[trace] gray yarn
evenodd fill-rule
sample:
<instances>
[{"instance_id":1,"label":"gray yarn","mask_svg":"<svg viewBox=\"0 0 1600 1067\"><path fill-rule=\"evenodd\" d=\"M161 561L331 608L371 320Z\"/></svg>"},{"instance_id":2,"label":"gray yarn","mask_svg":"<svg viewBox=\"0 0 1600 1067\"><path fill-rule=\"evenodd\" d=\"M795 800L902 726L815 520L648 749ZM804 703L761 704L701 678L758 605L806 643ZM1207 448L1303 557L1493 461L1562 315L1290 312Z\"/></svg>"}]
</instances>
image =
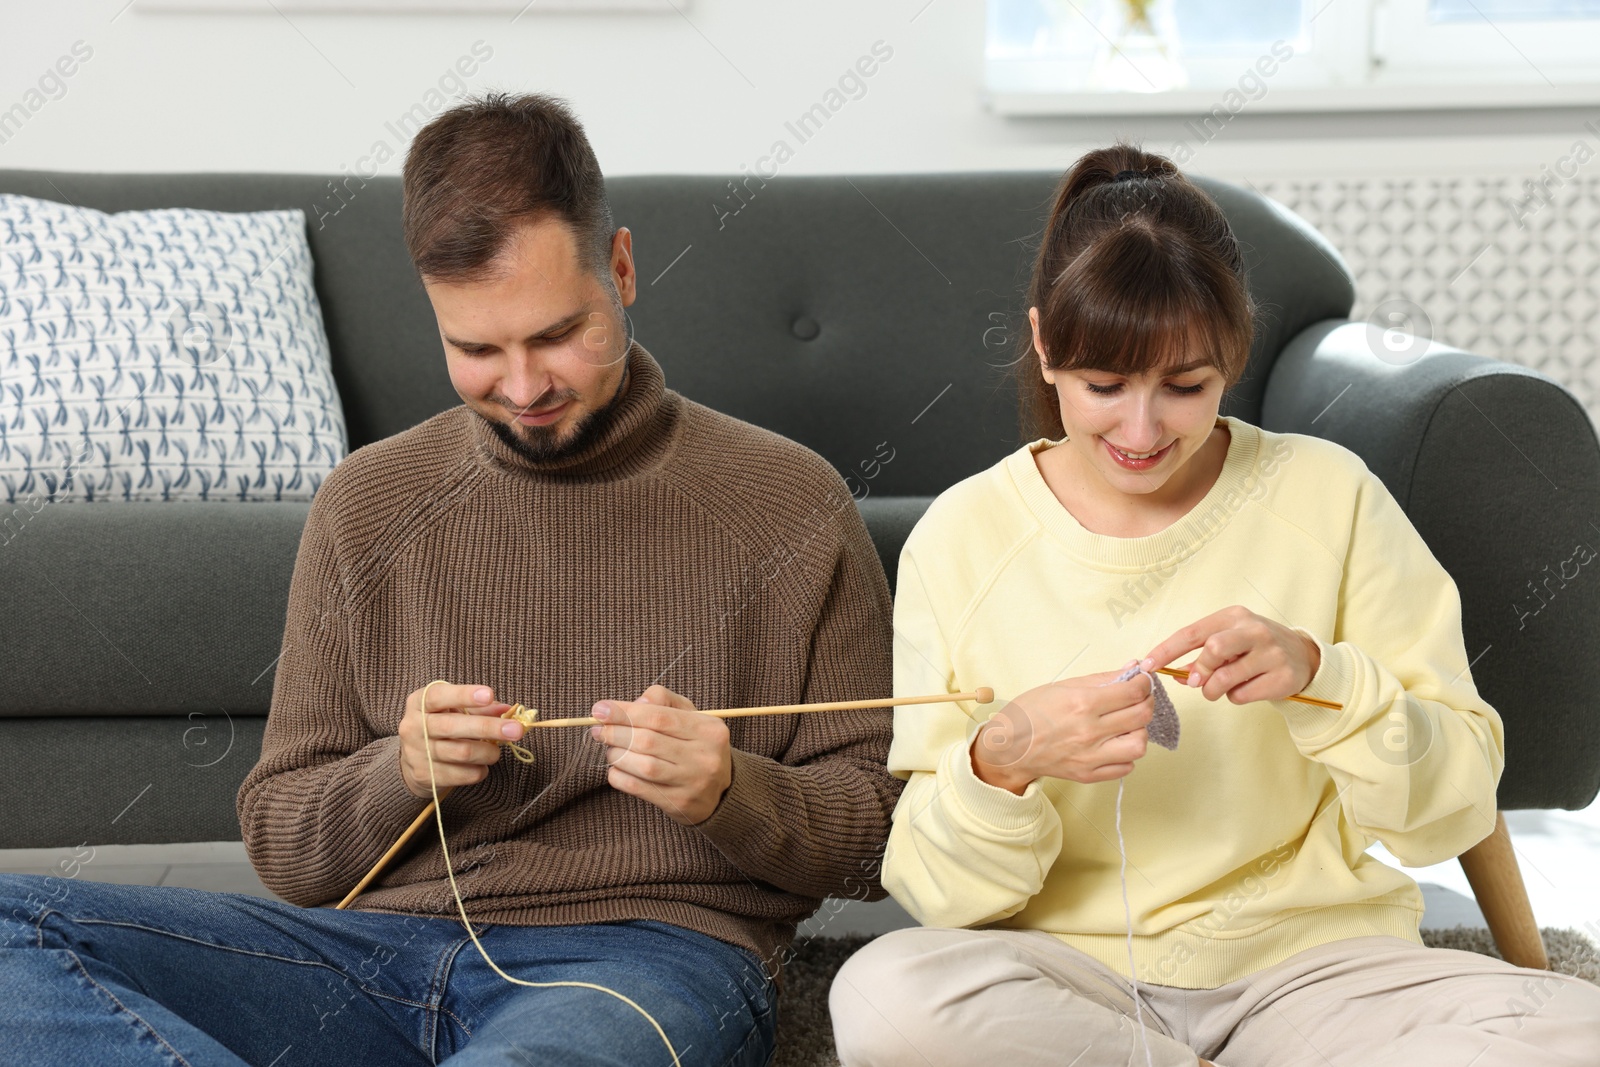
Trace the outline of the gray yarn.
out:
<instances>
[{"instance_id":1,"label":"gray yarn","mask_svg":"<svg viewBox=\"0 0 1600 1067\"><path fill-rule=\"evenodd\" d=\"M1137 663L1120 674L1114 681L1125 681L1142 672L1149 676L1154 704L1153 718L1146 728L1149 741L1170 750L1176 750L1179 741L1180 725L1174 706L1158 675L1152 671L1142 671ZM1116 830L1121 860L1120 879L1127 926L1127 941L1130 979L1136 1012L1136 1025L1142 1039L1147 1067L1152 1063L1147 1031L1142 1020L1142 1005L1139 998L1133 949L1133 933L1126 874L1127 859L1121 824L1122 802L1126 776L1118 778L1118 791L1116 801Z\"/></svg>"},{"instance_id":2,"label":"gray yarn","mask_svg":"<svg viewBox=\"0 0 1600 1067\"><path fill-rule=\"evenodd\" d=\"M1148 740L1169 750L1176 750L1179 741L1180 725L1174 706L1156 672L1142 672L1135 663L1113 681L1125 681L1140 673L1147 674L1151 683L1154 702L1154 715L1147 728Z\"/></svg>"}]
</instances>

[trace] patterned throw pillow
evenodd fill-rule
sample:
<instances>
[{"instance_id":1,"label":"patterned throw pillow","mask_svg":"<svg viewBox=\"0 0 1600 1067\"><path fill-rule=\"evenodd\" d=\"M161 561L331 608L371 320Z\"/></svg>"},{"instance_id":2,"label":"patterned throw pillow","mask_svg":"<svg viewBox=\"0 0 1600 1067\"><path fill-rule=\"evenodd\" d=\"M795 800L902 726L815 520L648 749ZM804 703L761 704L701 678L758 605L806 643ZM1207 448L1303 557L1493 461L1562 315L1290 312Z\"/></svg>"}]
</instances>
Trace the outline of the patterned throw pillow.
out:
<instances>
[{"instance_id":1,"label":"patterned throw pillow","mask_svg":"<svg viewBox=\"0 0 1600 1067\"><path fill-rule=\"evenodd\" d=\"M230 213L179 208L114 214L26 197L0 194L0 501L306 501L347 450L347 434L312 276L312 261L301 210Z\"/></svg>"}]
</instances>

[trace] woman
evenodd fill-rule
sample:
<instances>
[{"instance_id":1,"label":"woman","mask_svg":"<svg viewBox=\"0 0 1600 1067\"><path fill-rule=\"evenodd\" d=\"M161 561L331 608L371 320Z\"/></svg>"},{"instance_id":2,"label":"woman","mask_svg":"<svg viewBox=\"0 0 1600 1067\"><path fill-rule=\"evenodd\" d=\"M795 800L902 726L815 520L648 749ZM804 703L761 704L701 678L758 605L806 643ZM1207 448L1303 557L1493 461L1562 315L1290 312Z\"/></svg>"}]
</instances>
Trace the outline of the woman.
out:
<instances>
[{"instance_id":1,"label":"woman","mask_svg":"<svg viewBox=\"0 0 1600 1067\"><path fill-rule=\"evenodd\" d=\"M940 495L912 533L899 560L894 691L903 694L994 687L998 703L908 707L897 712L889 769L907 782L890 835L882 883L924 927L882 936L845 964L830 999L843 1064L1125 1064L1281 1067L1288 1064L1591 1065L1600 1057L1600 987L1467 952L1423 948L1418 932L1423 899L1414 880L1364 853L1375 840L1413 867L1453 858L1491 832L1503 755L1502 723L1470 679L1456 588L1383 485L1350 450L1308 435L1271 433L1218 412L1223 393L1244 375L1255 318L1238 247L1217 205L1164 158L1123 144L1084 155L1062 179L1034 268L1022 400L1031 443ZM1148 747L1157 666L1188 668L1187 683L1167 680L1182 732L1172 752Z\"/></svg>"}]
</instances>

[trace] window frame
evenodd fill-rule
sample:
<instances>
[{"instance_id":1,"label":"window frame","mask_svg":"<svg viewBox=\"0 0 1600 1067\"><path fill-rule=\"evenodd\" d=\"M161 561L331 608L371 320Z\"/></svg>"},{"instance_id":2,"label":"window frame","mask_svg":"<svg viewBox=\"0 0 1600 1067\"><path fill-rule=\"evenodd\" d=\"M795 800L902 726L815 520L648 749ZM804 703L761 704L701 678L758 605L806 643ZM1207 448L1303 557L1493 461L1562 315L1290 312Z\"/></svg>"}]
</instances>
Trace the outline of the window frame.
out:
<instances>
[{"instance_id":1,"label":"window frame","mask_svg":"<svg viewBox=\"0 0 1600 1067\"><path fill-rule=\"evenodd\" d=\"M1151 92L1097 90L1049 76L1052 60L991 58L984 54L984 93L991 111L1012 116L1077 115L1193 115L1218 108L1268 113L1573 106L1600 104L1600 80L1596 64L1565 63L1565 55L1583 52L1589 45L1562 42L1573 23L1590 23L1571 37L1594 41L1590 55L1600 55L1600 20L1497 20L1496 24L1426 24L1427 0L1315 0L1307 46L1264 77L1245 82L1251 88L1262 82L1266 89L1251 94L1234 91L1261 57L1240 56L1184 60L1191 75L1191 88ZM1560 63L1532 46L1531 39L1542 32L1559 43ZM1418 41L1418 52L1398 54L1395 41ZM1515 21L1519 29L1509 35L1522 51L1510 46L1500 32ZM1470 59L1462 61L1464 39L1472 45ZM1564 34L1548 34L1558 24Z\"/></svg>"}]
</instances>

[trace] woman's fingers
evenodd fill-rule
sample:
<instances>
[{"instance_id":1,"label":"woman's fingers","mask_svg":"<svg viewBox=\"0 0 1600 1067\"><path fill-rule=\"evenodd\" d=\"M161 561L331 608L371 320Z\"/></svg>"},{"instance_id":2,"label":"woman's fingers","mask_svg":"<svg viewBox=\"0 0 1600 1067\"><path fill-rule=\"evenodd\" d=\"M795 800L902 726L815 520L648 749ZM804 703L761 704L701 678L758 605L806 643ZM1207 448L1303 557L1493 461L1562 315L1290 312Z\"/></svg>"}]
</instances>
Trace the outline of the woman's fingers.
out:
<instances>
[{"instance_id":1,"label":"woman's fingers","mask_svg":"<svg viewBox=\"0 0 1600 1067\"><path fill-rule=\"evenodd\" d=\"M1084 782L1118 776L1104 771L1106 764L1122 765L1125 774L1145 752L1148 739L1145 729L1154 715L1152 680L1139 674L1120 682L1115 680L1125 669L1091 674L1046 684L1019 695L982 726L970 745L975 769L983 780L998 784L988 771L1024 784L1042 775Z\"/></svg>"},{"instance_id":2,"label":"woman's fingers","mask_svg":"<svg viewBox=\"0 0 1600 1067\"><path fill-rule=\"evenodd\" d=\"M1122 735L1147 726L1152 721L1154 713L1154 699L1147 699L1137 704L1110 713L1101 717L1099 721L1099 726L1106 738Z\"/></svg>"},{"instance_id":3,"label":"woman's fingers","mask_svg":"<svg viewBox=\"0 0 1600 1067\"><path fill-rule=\"evenodd\" d=\"M1087 700L1086 708L1091 714L1103 716L1137 704L1150 698L1152 693L1151 681L1143 675L1136 675L1124 681L1114 681L1118 672L1104 672L1100 675L1089 675L1056 683L1054 687L1057 691L1054 695L1063 700ZM1109 680L1098 682L1092 680L1103 676Z\"/></svg>"},{"instance_id":4,"label":"woman's fingers","mask_svg":"<svg viewBox=\"0 0 1600 1067\"><path fill-rule=\"evenodd\" d=\"M1070 679L1058 684L1085 686L1102 686L1115 681L1134 662L1130 663L1121 668L1089 674Z\"/></svg>"},{"instance_id":5,"label":"woman's fingers","mask_svg":"<svg viewBox=\"0 0 1600 1067\"><path fill-rule=\"evenodd\" d=\"M1166 666L1188 653L1201 648L1213 634L1232 625L1231 609L1224 609L1183 627L1161 642L1143 658L1153 661L1152 668Z\"/></svg>"},{"instance_id":6,"label":"woman's fingers","mask_svg":"<svg viewBox=\"0 0 1600 1067\"><path fill-rule=\"evenodd\" d=\"M1204 686L1216 671L1252 651L1257 645L1257 634L1241 626L1236 626L1211 635L1201 647L1197 656L1189 665L1191 679L1198 673L1198 686ZM1189 678L1184 682L1189 685Z\"/></svg>"},{"instance_id":7,"label":"woman's fingers","mask_svg":"<svg viewBox=\"0 0 1600 1067\"><path fill-rule=\"evenodd\" d=\"M1288 665L1269 652L1255 651L1225 665L1205 681L1201 691L1209 699L1219 699L1225 695L1234 703L1243 704L1258 700L1279 698L1295 691L1292 687L1285 688L1284 674L1273 674Z\"/></svg>"},{"instance_id":8,"label":"woman's fingers","mask_svg":"<svg viewBox=\"0 0 1600 1067\"><path fill-rule=\"evenodd\" d=\"M1108 738L1099 746L1096 752L1097 758L1110 762L1126 762L1131 763L1142 757L1146 753L1148 745L1147 731L1141 727L1122 734L1115 735Z\"/></svg>"},{"instance_id":9,"label":"woman's fingers","mask_svg":"<svg viewBox=\"0 0 1600 1067\"><path fill-rule=\"evenodd\" d=\"M1130 762L1112 763L1100 766L1082 779L1087 784L1111 780L1131 774L1134 768L1134 764Z\"/></svg>"},{"instance_id":10,"label":"woman's fingers","mask_svg":"<svg viewBox=\"0 0 1600 1067\"><path fill-rule=\"evenodd\" d=\"M1207 659L1206 648L1211 646L1211 654L1214 658L1220 649L1211 643L1217 635L1236 630L1249 621L1261 618L1242 605L1231 605L1179 629L1155 647L1145 658L1153 661L1152 667L1168 666L1191 651L1200 650L1200 656L1195 659L1200 662L1203 673L1208 673L1231 656L1225 656L1220 660ZM1231 655L1239 654L1236 648Z\"/></svg>"}]
</instances>

